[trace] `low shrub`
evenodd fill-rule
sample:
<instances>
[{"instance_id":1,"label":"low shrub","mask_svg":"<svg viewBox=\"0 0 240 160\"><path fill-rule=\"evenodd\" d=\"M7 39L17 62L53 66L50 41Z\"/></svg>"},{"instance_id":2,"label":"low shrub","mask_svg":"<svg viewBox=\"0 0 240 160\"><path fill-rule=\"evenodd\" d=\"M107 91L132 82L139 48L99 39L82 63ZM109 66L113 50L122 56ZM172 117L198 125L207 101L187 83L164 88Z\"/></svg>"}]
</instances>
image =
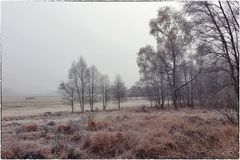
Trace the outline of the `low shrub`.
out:
<instances>
[{"instance_id":1,"label":"low shrub","mask_svg":"<svg viewBox=\"0 0 240 160\"><path fill-rule=\"evenodd\" d=\"M175 142L169 139L168 139L164 142L164 147L165 145L166 149L171 151L172 150L176 150L177 148L177 146Z\"/></svg>"},{"instance_id":2,"label":"low shrub","mask_svg":"<svg viewBox=\"0 0 240 160\"><path fill-rule=\"evenodd\" d=\"M97 122L94 120L89 120L87 125L89 126L87 126L88 130L95 131L97 130Z\"/></svg>"},{"instance_id":3,"label":"low shrub","mask_svg":"<svg viewBox=\"0 0 240 160\"><path fill-rule=\"evenodd\" d=\"M54 154L58 155L62 153L66 148L66 144L60 143L56 143L58 144L53 144L53 146L51 148L51 153Z\"/></svg>"},{"instance_id":4,"label":"low shrub","mask_svg":"<svg viewBox=\"0 0 240 160\"><path fill-rule=\"evenodd\" d=\"M82 139L82 135L73 135L70 139L71 141L75 143L79 143Z\"/></svg>"},{"instance_id":5,"label":"low shrub","mask_svg":"<svg viewBox=\"0 0 240 160\"><path fill-rule=\"evenodd\" d=\"M6 151L2 150L1 153L1 157L2 159L6 159L17 158L16 155L15 156L13 152L8 150Z\"/></svg>"},{"instance_id":6,"label":"low shrub","mask_svg":"<svg viewBox=\"0 0 240 160\"><path fill-rule=\"evenodd\" d=\"M92 152L99 155L100 157L109 158L115 157L115 156L123 154L123 152L128 150L131 148L131 144L129 144L129 138L127 135L120 132L112 133L114 132L97 132L92 138L90 143L91 143L89 147L91 151Z\"/></svg>"},{"instance_id":7,"label":"low shrub","mask_svg":"<svg viewBox=\"0 0 240 160\"><path fill-rule=\"evenodd\" d=\"M50 122L46 124L49 126L55 126L56 125L54 121L50 121Z\"/></svg>"},{"instance_id":8,"label":"low shrub","mask_svg":"<svg viewBox=\"0 0 240 160\"><path fill-rule=\"evenodd\" d=\"M37 131L38 127L38 125L36 124L28 124L30 125L26 125L22 126L23 130L27 132Z\"/></svg>"},{"instance_id":9,"label":"low shrub","mask_svg":"<svg viewBox=\"0 0 240 160\"><path fill-rule=\"evenodd\" d=\"M87 125L87 129L91 131L95 131L106 128L110 125L110 122L108 121L99 121L92 119L88 121Z\"/></svg>"},{"instance_id":10,"label":"low shrub","mask_svg":"<svg viewBox=\"0 0 240 160\"><path fill-rule=\"evenodd\" d=\"M35 152L27 152L27 153L23 155L23 159L45 159L45 157L41 152L37 151Z\"/></svg>"},{"instance_id":11,"label":"low shrub","mask_svg":"<svg viewBox=\"0 0 240 160\"><path fill-rule=\"evenodd\" d=\"M91 139L90 135L85 135L87 136L84 136L82 147L84 149L89 148L92 142L91 143Z\"/></svg>"},{"instance_id":12,"label":"low shrub","mask_svg":"<svg viewBox=\"0 0 240 160\"><path fill-rule=\"evenodd\" d=\"M57 128L58 132L60 133L69 134L73 134L74 132L74 128L69 125L59 125Z\"/></svg>"},{"instance_id":13,"label":"low shrub","mask_svg":"<svg viewBox=\"0 0 240 160\"><path fill-rule=\"evenodd\" d=\"M68 152L67 158L70 159L81 159L82 158L82 154L81 154L74 149L72 147Z\"/></svg>"},{"instance_id":14,"label":"low shrub","mask_svg":"<svg viewBox=\"0 0 240 160\"><path fill-rule=\"evenodd\" d=\"M155 108L151 107L147 107L148 113L136 113L136 108L132 108L127 110L118 111L109 116L104 119L96 119L99 115L94 116L91 112L87 115L88 112L81 115L78 120L72 120L60 122L55 125L48 125L44 121L44 125L38 124L16 124L15 127L4 125L1 158L15 158L19 159L26 158L37 158L78 159L87 158L91 159L100 158L154 158L186 158L190 159L197 158L238 158L239 150L238 142L239 132L238 127L229 123L224 123L215 116L215 112L210 111L206 114L197 114L202 112L196 109L177 111L172 110L168 111L159 111ZM11 132L15 130L17 134L17 136ZM72 119L77 117L68 117ZM102 118L102 114L99 113Z\"/></svg>"},{"instance_id":15,"label":"low shrub","mask_svg":"<svg viewBox=\"0 0 240 160\"><path fill-rule=\"evenodd\" d=\"M134 150L134 153L133 153L135 157L135 158L140 159L156 159L160 158L160 154L164 154L164 150L162 150L159 146L153 145L149 143L145 143L147 144L142 144L137 146Z\"/></svg>"},{"instance_id":16,"label":"low shrub","mask_svg":"<svg viewBox=\"0 0 240 160\"><path fill-rule=\"evenodd\" d=\"M46 149L41 147L42 146L38 146L35 144L31 143L27 143L23 141L11 141L6 144L4 144L4 150L2 150L1 154L1 158L6 159L42 159L46 158L45 154L48 154Z\"/></svg>"},{"instance_id":17,"label":"low shrub","mask_svg":"<svg viewBox=\"0 0 240 160\"><path fill-rule=\"evenodd\" d=\"M192 124L202 125L206 123L204 123L205 121L205 120L197 116L188 116L184 117L187 123Z\"/></svg>"},{"instance_id":18,"label":"low shrub","mask_svg":"<svg viewBox=\"0 0 240 160\"><path fill-rule=\"evenodd\" d=\"M136 112L141 112L139 113L143 112L146 113L144 112L148 112L150 111L146 108L148 107L144 105L140 105L142 106L136 108Z\"/></svg>"}]
</instances>

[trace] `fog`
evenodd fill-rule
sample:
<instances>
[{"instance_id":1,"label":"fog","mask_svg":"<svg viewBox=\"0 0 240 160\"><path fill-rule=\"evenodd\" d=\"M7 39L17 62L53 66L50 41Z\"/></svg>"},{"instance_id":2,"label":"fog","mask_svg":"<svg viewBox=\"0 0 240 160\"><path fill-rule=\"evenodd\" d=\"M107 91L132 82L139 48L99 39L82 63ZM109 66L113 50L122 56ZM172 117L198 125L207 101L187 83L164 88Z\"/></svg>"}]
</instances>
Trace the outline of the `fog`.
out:
<instances>
[{"instance_id":1,"label":"fog","mask_svg":"<svg viewBox=\"0 0 240 160\"><path fill-rule=\"evenodd\" d=\"M140 47L150 44L155 45L155 40L149 33L149 22L151 18L155 18L159 7L169 5L175 7L180 5L176 2L126 3L59 3L37 2L2 2L1 25L2 23L2 44L3 78L3 95L48 95L55 94L61 81L67 79L68 71L73 61L77 60L82 55L89 65L94 64L101 73L108 74L112 82L116 74L120 74L127 87L131 87L139 78L138 68L136 62L136 54Z\"/></svg>"}]
</instances>

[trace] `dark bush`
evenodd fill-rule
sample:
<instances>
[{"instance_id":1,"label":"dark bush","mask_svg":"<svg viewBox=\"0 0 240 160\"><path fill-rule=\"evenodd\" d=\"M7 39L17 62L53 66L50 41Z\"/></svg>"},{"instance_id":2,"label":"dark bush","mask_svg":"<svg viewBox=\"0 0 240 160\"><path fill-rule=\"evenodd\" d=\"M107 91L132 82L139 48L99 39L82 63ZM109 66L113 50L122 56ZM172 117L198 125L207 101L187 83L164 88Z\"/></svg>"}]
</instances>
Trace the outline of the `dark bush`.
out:
<instances>
[{"instance_id":1,"label":"dark bush","mask_svg":"<svg viewBox=\"0 0 240 160\"><path fill-rule=\"evenodd\" d=\"M39 152L30 152L26 153L23 157L23 159L45 159L45 156L43 155Z\"/></svg>"}]
</instances>

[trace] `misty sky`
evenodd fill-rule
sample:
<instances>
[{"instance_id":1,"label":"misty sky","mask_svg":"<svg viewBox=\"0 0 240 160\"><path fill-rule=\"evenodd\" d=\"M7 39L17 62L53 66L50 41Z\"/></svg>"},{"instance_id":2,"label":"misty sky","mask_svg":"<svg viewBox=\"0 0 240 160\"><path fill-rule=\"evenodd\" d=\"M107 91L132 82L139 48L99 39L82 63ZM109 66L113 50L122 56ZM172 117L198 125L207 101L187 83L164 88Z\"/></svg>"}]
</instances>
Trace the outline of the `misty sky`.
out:
<instances>
[{"instance_id":1,"label":"misty sky","mask_svg":"<svg viewBox=\"0 0 240 160\"><path fill-rule=\"evenodd\" d=\"M56 91L60 82L67 79L68 71L73 61L78 59L82 55L89 65L94 64L99 70L102 73L108 74L112 82L116 74L120 74L127 87L133 85L139 78L138 68L136 62L136 54L140 48L148 44L155 45L155 40L149 33L149 22L151 18L155 18L157 14L157 10L162 6L170 5L169 6L177 7L181 4L175 2L127 3L60 3L38 2L2 2L1 7L2 42L3 70L3 91L16 95L47 94Z\"/></svg>"}]
</instances>

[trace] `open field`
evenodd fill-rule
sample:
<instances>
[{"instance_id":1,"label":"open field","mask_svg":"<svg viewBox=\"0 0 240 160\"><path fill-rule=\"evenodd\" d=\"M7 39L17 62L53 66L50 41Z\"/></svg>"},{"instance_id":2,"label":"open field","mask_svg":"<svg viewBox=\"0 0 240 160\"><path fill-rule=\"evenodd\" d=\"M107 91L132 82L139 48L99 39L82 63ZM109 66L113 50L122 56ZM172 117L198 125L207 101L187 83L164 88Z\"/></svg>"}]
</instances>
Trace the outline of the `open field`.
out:
<instances>
[{"instance_id":1,"label":"open field","mask_svg":"<svg viewBox=\"0 0 240 160\"><path fill-rule=\"evenodd\" d=\"M41 114L45 112L54 112L71 111L71 107L68 105L63 103L62 99L61 97L51 96L41 96L43 97L37 96L39 97L35 97L35 99L25 99L25 97L4 97L3 100L2 116L4 117L23 116ZM121 107L131 107L138 106L143 104L145 105L149 105L149 102L140 98L129 98L127 101L121 104ZM110 101L107 106L107 109L116 109L117 105L112 101ZM99 102L94 104L94 109L97 110L102 110L102 103ZM77 112L81 110L80 109L79 104L75 104L73 109ZM86 103L85 110L89 110L89 105L87 104Z\"/></svg>"},{"instance_id":2,"label":"open field","mask_svg":"<svg viewBox=\"0 0 240 160\"><path fill-rule=\"evenodd\" d=\"M24 116L4 117L2 128L2 158L238 158L238 127L227 123L220 120L215 111L211 110L182 108L178 111L171 109L160 110L152 107L140 106L138 107L125 107L119 111L115 110L79 113L59 112L55 112L45 116L41 114L28 116Z\"/></svg>"}]
</instances>

